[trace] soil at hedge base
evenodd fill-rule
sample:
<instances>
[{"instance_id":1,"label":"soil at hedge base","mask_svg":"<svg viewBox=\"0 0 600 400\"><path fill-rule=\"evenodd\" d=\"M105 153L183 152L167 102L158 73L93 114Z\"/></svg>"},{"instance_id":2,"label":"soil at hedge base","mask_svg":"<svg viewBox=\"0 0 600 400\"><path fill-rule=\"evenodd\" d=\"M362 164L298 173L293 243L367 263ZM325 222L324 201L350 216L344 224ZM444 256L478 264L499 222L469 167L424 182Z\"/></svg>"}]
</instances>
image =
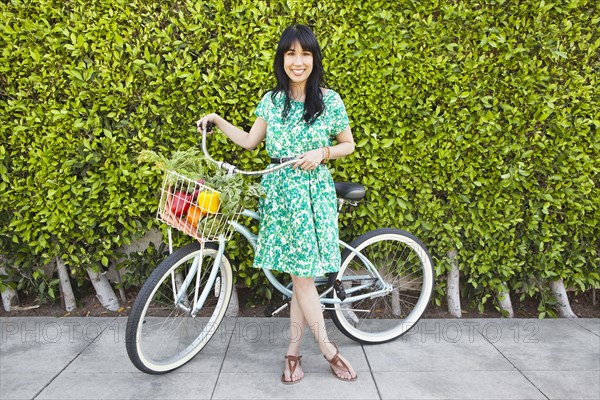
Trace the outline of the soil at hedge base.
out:
<instances>
[{"instance_id":1,"label":"soil at hedge base","mask_svg":"<svg viewBox=\"0 0 600 400\"><path fill-rule=\"evenodd\" d=\"M48 316L59 317L64 316L81 317L89 316L102 317L127 316L137 293L137 289L133 289L126 292L127 304L121 304L121 309L116 312L109 311L103 308L94 295L88 295L78 298L77 309L67 313L59 300L53 303L38 304L34 297L20 297L20 304L15 311L7 312L2 307L0 307L0 317L15 316ZM265 304L257 304L257 300L252 292L246 288L237 288L240 301L240 317L264 317L284 303L279 297L271 303ZM577 294L569 292L569 299L573 310L577 316L584 318L600 318L600 290L596 290L596 305L593 304L593 291ZM516 318L538 318L538 301L529 300L520 303L517 299L513 299L513 310ZM492 306L488 306L481 314L476 307L471 307L467 304L463 304L463 318L501 318L501 313L495 310ZM452 318L447 311L446 303L440 306L430 305L423 318ZM287 308L277 316L281 317L290 317Z\"/></svg>"}]
</instances>

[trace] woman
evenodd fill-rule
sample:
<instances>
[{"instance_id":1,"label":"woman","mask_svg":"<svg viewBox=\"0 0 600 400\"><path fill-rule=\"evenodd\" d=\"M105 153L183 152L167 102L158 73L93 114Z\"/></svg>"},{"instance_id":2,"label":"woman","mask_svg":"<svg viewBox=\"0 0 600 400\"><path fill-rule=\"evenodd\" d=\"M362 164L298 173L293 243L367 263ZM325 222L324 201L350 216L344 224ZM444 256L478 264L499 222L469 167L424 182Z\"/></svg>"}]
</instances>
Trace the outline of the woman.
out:
<instances>
[{"instance_id":1,"label":"woman","mask_svg":"<svg viewBox=\"0 0 600 400\"><path fill-rule=\"evenodd\" d=\"M318 294L314 282L314 277L339 270L340 260L335 188L325 161L343 157L354 152L354 142L344 105L338 94L324 87L324 75L320 48L313 32L307 26L295 25L285 29L278 44L274 64L277 86L263 97L255 112L257 118L249 133L240 130L216 114L210 114L197 121L199 130L205 129L208 123L214 124L235 143L250 151L266 138L266 148L273 163L282 163L287 158L299 158L294 166L263 176L262 183L267 197L261 201L259 208L261 218L254 266L272 269L289 273L294 283L290 309L290 341L285 359L285 368L281 379L284 384L298 383L303 377L299 349L304 331L307 324L317 340L321 351L328 362L334 375L343 380L354 381L357 375L347 360L340 355L336 346L328 340ZM338 145L331 146L334 137Z\"/></svg>"}]
</instances>

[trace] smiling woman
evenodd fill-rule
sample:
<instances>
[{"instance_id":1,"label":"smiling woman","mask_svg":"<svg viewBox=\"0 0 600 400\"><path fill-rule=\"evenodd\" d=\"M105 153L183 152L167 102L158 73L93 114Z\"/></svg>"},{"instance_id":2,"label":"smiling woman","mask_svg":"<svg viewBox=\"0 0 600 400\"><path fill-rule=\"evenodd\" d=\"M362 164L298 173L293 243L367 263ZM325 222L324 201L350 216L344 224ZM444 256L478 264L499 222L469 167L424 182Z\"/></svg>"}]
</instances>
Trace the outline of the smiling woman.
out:
<instances>
[{"instance_id":1,"label":"smiling woman","mask_svg":"<svg viewBox=\"0 0 600 400\"><path fill-rule=\"evenodd\" d=\"M290 330L297 333L288 345L285 367L281 380L285 384L297 383L304 377L299 350L304 329L308 326L317 339L321 351L328 362L334 375L340 380L353 381L358 377L349 362L339 354L337 348L328 338L314 278L340 270L336 193L331 175L325 163L331 158L341 158L354 152L354 142L344 104L336 92L326 88L320 47L312 30L304 25L294 25L285 29L278 44L273 66L278 85L264 96L255 110L257 118L249 133L235 127L216 114L210 114L197 121L200 130L212 122L233 141L246 149L253 149L266 138L266 149L275 164L286 158L298 159L294 165L264 176L261 182L267 197L259 203L261 219L254 266L290 273L293 283L293 293L290 309Z\"/></svg>"},{"instance_id":2,"label":"smiling woman","mask_svg":"<svg viewBox=\"0 0 600 400\"><path fill-rule=\"evenodd\" d=\"M313 65L313 57L311 52L303 49L300 43L297 40L285 54L284 59L284 67L286 72L292 83L293 91L298 91L293 88L300 88L305 84L312 71ZM295 100L303 102L305 99L304 93L298 93L297 96L292 96Z\"/></svg>"},{"instance_id":3,"label":"smiling woman","mask_svg":"<svg viewBox=\"0 0 600 400\"><path fill-rule=\"evenodd\" d=\"M285 100L282 118L286 117L290 110L290 97L294 100L304 103L304 120L310 124L323 112L324 108L322 89L326 87L320 47L312 31L303 29L302 26L288 28L284 31L278 45L274 62L274 70L278 84L271 94L274 96L280 93L285 94Z\"/></svg>"}]
</instances>

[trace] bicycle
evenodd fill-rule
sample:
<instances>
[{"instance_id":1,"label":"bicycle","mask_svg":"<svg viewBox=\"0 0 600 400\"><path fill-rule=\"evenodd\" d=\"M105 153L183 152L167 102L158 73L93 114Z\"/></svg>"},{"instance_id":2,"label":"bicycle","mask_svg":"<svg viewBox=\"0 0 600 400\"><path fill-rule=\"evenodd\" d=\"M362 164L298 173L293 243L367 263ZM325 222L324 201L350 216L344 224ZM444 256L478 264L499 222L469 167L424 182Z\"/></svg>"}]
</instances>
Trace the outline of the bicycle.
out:
<instances>
[{"instance_id":1,"label":"bicycle","mask_svg":"<svg viewBox=\"0 0 600 400\"><path fill-rule=\"evenodd\" d=\"M142 287L131 309L126 328L126 346L129 358L139 370L152 374L166 373L182 366L202 350L213 336L225 316L233 288L232 264L225 251L226 243L236 231L255 249L257 237L247 226L238 222L240 215L259 221L259 214L252 210L238 210L233 216L214 212L208 223L196 226L172 215L168 211L176 210L182 200L197 204L199 200L177 198L178 194L202 191L214 193L213 189L172 172L167 172L163 185L157 218L168 225L170 255L158 265ZM342 249L340 272L315 278L323 310L329 312L335 325L344 335L358 342L370 344L391 341L403 335L413 327L425 312L432 293L434 277L432 260L425 246L414 236L400 229L382 228L361 235L349 244L339 240ZM355 206L365 195L366 189L361 185L353 183L335 183L339 212L348 204ZM259 175L270 173L292 165L296 159L259 171L243 171L230 164L211 159L206 147L206 131L202 133L202 149L206 158L230 174ZM180 230L199 240L172 252L171 228ZM269 269L262 270L272 286L287 299L292 299L292 284L284 285ZM278 314L287 304L272 313Z\"/></svg>"}]
</instances>

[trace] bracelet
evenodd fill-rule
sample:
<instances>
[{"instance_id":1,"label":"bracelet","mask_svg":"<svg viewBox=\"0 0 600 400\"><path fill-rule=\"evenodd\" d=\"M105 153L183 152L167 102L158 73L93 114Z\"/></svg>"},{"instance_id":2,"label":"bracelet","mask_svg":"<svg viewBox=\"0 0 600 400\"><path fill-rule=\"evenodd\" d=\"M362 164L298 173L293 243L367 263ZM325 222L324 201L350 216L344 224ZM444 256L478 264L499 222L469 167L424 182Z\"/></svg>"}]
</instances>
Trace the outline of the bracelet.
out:
<instances>
[{"instance_id":1,"label":"bracelet","mask_svg":"<svg viewBox=\"0 0 600 400\"><path fill-rule=\"evenodd\" d=\"M329 160L330 156L330 150L328 146L322 148L323 150L323 158L322 162L323 164L327 162Z\"/></svg>"}]
</instances>

